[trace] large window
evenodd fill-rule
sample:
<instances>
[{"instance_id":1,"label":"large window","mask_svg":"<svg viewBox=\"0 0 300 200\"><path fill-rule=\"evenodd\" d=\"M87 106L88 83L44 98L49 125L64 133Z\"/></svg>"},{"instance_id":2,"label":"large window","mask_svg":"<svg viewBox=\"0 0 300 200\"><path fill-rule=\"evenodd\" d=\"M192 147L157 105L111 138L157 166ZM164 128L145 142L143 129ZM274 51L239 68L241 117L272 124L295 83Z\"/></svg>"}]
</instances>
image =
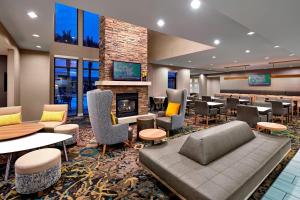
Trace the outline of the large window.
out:
<instances>
[{"instance_id":1,"label":"large window","mask_svg":"<svg viewBox=\"0 0 300 200\"><path fill-rule=\"evenodd\" d=\"M84 60L83 63L83 112L84 114L88 114L87 97L87 91L91 90L96 89L95 82L99 80L99 62L95 61L90 61Z\"/></svg>"},{"instance_id":2,"label":"large window","mask_svg":"<svg viewBox=\"0 0 300 200\"><path fill-rule=\"evenodd\" d=\"M99 38L100 26L100 22L99 15L89 12L85 11L83 13L83 45L89 47L93 47L98 48L99 44L100 36Z\"/></svg>"},{"instance_id":3,"label":"large window","mask_svg":"<svg viewBox=\"0 0 300 200\"><path fill-rule=\"evenodd\" d=\"M54 102L56 104L68 104L68 114L71 116L77 115L77 100L78 98L77 93L78 75L77 77L78 64L78 60L74 59L56 58L55 57L54 64L54 73L55 81Z\"/></svg>"},{"instance_id":4,"label":"large window","mask_svg":"<svg viewBox=\"0 0 300 200\"><path fill-rule=\"evenodd\" d=\"M168 88L175 89L176 89L176 79L177 73L175 72L169 71L168 74Z\"/></svg>"},{"instance_id":5,"label":"large window","mask_svg":"<svg viewBox=\"0 0 300 200\"><path fill-rule=\"evenodd\" d=\"M77 9L72 7L67 6L56 2L55 7L55 41L58 42L73 44L78 44L78 18Z\"/></svg>"}]
</instances>

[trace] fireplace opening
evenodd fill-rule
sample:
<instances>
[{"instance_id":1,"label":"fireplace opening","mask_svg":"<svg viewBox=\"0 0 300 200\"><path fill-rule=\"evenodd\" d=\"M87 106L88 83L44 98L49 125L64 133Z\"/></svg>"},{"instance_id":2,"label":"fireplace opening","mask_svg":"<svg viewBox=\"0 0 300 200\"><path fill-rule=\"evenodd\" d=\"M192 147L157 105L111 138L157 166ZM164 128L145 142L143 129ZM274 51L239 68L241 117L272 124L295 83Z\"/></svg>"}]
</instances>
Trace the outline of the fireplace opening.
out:
<instances>
[{"instance_id":1,"label":"fireplace opening","mask_svg":"<svg viewBox=\"0 0 300 200\"><path fill-rule=\"evenodd\" d=\"M116 116L119 117L126 117L131 116L138 115L138 93L117 93L116 96Z\"/></svg>"}]
</instances>

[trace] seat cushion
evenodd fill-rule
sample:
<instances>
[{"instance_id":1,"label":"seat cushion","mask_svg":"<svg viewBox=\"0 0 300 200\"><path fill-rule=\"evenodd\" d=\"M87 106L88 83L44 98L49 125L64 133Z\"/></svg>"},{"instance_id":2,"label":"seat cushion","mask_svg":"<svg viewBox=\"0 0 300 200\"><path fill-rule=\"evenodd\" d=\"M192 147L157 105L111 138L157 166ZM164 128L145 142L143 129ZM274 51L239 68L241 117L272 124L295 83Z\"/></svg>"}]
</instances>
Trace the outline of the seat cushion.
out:
<instances>
[{"instance_id":1,"label":"seat cushion","mask_svg":"<svg viewBox=\"0 0 300 200\"><path fill-rule=\"evenodd\" d=\"M201 131L201 134L191 134L182 146L179 152L180 153L197 162L203 165L206 165L211 162L219 158L225 154L233 150L255 138L255 136L248 124L244 122L240 121L234 121L217 126Z\"/></svg>"},{"instance_id":2,"label":"seat cushion","mask_svg":"<svg viewBox=\"0 0 300 200\"><path fill-rule=\"evenodd\" d=\"M278 137L259 133L255 133L256 137L252 140L220 158L206 165L202 165L190 159L183 155L178 153L182 145L188 136L184 136L171 140L164 144L149 147L139 150L139 156L140 162L157 176L165 183L187 199L196 200L196 199L209 200L213 199L218 200L237 200L244 199L263 181L266 176L278 163L290 149L290 139L283 137Z\"/></svg>"},{"instance_id":3,"label":"seat cushion","mask_svg":"<svg viewBox=\"0 0 300 200\"><path fill-rule=\"evenodd\" d=\"M37 173L48 169L56 165L61 162L61 151L57 149L51 148L43 148L45 149L41 149L30 152L17 159L15 163L15 172L18 174L28 174Z\"/></svg>"},{"instance_id":4,"label":"seat cushion","mask_svg":"<svg viewBox=\"0 0 300 200\"><path fill-rule=\"evenodd\" d=\"M54 132L54 128L58 126L63 124L63 122L38 122L44 125L44 131L50 132Z\"/></svg>"},{"instance_id":5,"label":"seat cushion","mask_svg":"<svg viewBox=\"0 0 300 200\"><path fill-rule=\"evenodd\" d=\"M169 117L159 117L156 119L156 123L157 127L159 127L169 130L172 128L171 122L171 118Z\"/></svg>"},{"instance_id":6,"label":"seat cushion","mask_svg":"<svg viewBox=\"0 0 300 200\"><path fill-rule=\"evenodd\" d=\"M79 129L79 126L76 124L63 124L65 125L60 125L54 128L54 132L59 133L71 134L75 134L78 133Z\"/></svg>"}]
</instances>

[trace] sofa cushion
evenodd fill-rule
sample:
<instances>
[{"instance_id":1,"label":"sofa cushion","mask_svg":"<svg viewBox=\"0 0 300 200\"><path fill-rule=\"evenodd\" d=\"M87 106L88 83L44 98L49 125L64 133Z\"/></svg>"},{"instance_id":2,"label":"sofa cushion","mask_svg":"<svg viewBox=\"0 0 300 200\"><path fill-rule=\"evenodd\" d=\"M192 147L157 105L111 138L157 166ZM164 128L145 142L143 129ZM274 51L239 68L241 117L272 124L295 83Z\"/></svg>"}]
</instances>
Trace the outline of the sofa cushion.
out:
<instances>
[{"instance_id":1,"label":"sofa cushion","mask_svg":"<svg viewBox=\"0 0 300 200\"><path fill-rule=\"evenodd\" d=\"M64 117L65 111L43 111L43 113L41 119L42 122L56 121L59 122L63 121Z\"/></svg>"},{"instance_id":2,"label":"sofa cushion","mask_svg":"<svg viewBox=\"0 0 300 200\"><path fill-rule=\"evenodd\" d=\"M190 135L182 146L179 152L181 154L203 165L206 165L215 160L221 157L227 153L234 150L240 146L246 143L255 138L255 136L248 124L244 122L240 121L233 121L228 123L208 129L202 131L202 134L194 134Z\"/></svg>"},{"instance_id":3,"label":"sofa cushion","mask_svg":"<svg viewBox=\"0 0 300 200\"><path fill-rule=\"evenodd\" d=\"M4 126L9 125L19 124L22 123L21 114L22 113L16 113L16 114L0 115L0 126Z\"/></svg>"}]
</instances>

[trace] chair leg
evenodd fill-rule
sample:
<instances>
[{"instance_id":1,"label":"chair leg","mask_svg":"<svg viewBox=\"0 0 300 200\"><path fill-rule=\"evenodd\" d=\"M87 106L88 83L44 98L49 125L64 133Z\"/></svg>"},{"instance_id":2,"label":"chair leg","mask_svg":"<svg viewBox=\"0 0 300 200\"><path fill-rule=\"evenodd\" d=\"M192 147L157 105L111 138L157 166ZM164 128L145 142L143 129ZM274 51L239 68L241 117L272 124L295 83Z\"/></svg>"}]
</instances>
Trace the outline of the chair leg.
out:
<instances>
[{"instance_id":1,"label":"chair leg","mask_svg":"<svg viewBox=\"0 0 300 200\"><path fill-rule=\"evenodd\" d=\"M195 122L195 126L197 122L197 115L195 114L194 120Z\"/></svg>"},{"instance_id":2,"label":"chair leg","mask_svg":"<svg viewBox=\"0 0 300 200\"><path fill-rule=\"evenodd\" d=\"M206 116L206 129L208 126L208 116Z\"/></svg>"},{"instance_id":3,"label":"chair leg","mask_svg":"<svg viewBox=\"0 0 300 200\"><path fill-rule=\"evenodd\" d=\"M282 114L281 119L281 124L283 124L283 123L284 118Z\"/></svg>"},{"instance_id":4,"label":"chair leg","mask_svg":"<svg viewBox=\"0 0 300 200\"><path fill-rule=\"evenodd\" d=\"M104 156L106 151L106 146L108 145L104 144L103 147L102 156Z\"/></svg>"}]
</instances>

